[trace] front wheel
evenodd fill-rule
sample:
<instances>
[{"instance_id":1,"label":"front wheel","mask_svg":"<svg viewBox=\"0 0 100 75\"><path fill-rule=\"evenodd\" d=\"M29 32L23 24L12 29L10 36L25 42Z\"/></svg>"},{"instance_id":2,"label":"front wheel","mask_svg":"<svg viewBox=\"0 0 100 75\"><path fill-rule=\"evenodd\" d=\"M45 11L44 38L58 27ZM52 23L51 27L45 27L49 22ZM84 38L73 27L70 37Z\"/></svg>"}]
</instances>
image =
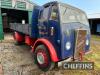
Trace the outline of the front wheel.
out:
<instances>
[{"instance_id":1,"label":"front wheel","mask_svg":"<svg viewBox=\"0 0 100 75\"><path fill-rule=\"evenodd\" d=\"M47 46L42 45L38 45L40 46L37 46L36 50L35 48L34 59L38 67L43 71L47 71L53 69L55 65L55 63L51 61L50 55L47 48L45 47Z\"/></svg>"}]
</instances>

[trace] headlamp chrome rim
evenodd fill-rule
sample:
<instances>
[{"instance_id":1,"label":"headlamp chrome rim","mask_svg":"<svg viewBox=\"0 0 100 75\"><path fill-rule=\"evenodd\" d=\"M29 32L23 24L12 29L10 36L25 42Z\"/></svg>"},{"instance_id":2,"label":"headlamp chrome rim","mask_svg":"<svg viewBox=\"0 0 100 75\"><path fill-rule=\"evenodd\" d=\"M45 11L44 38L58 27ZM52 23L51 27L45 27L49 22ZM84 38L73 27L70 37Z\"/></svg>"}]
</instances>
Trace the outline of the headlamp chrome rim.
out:
<instances>
[{"instance_id":1,"label":"headlamp chrome rim","mask_svg":"<svg viewBox=\"0 0 100 75\"><path fill-rule=\"evenodd\" d=\"M66 50L70 50L71 46L71 42L66 42L66 46L65 44Z\"/></svg>"}]
</instances>

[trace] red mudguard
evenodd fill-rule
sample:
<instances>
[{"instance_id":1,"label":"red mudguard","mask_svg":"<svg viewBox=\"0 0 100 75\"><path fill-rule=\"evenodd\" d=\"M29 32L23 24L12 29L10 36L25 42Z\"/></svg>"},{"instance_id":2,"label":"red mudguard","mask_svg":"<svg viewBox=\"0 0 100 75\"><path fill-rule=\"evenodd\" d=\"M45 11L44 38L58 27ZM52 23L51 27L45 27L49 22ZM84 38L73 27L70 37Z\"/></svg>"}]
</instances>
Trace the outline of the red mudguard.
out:
<instances>
[{"instance_id":1,"label":"red mudguard","mask_svg":"<svg viewBox=\"0 0 100 75\"><path fill-rule=\"evenodd\" d=\"M43 39L38 39L34 44L32 48L32 52L34 52L35 48L37 45L37 44L41 43L45 45L45 47L46 45L48 49L51 57L51 60L54 62L60 61L59 60L57 56L57 54L54 47L53 46L47 39L45 39L41 38Z\"/></svg>"}]
</instances>

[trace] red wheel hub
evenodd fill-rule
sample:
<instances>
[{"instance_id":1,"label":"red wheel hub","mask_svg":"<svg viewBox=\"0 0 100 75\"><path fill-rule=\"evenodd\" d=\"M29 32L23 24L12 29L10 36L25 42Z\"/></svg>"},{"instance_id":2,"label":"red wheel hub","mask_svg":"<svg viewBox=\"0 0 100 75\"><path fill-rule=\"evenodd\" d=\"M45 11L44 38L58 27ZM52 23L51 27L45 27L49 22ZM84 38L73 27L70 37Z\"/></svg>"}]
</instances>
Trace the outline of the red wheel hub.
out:
<instances>
[{"instance_id":1,"label":"red wheel hub","mask_svg":"<svg viewBox=\"0 0 100 75\"><path fill-rule=\"evenodd\" d=\"M37 53L37 60L40 66L41 65L48 65L48 57L45 51L41 50L40 49Z\"/></svg>"}]
</instances>

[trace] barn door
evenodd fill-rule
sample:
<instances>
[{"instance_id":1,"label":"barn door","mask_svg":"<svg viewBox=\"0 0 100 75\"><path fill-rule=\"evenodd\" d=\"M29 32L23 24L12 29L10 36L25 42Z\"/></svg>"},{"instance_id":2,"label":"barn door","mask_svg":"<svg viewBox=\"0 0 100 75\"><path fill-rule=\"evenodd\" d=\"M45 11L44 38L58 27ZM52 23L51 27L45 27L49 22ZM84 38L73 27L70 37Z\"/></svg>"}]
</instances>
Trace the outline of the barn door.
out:
<instances>
[{"instance_id":1,"label":"barn door","mask_svg":"<svg viewBox=\"0 0 100 75\"><path fill-rule=\"evenodd\" d=\"M2 18L3 22L2 20L3 24L3 31L6 32L8 31L9 27L8 21L8 17L7 16L3 16Z\"/></svg>"}]
</instances>

